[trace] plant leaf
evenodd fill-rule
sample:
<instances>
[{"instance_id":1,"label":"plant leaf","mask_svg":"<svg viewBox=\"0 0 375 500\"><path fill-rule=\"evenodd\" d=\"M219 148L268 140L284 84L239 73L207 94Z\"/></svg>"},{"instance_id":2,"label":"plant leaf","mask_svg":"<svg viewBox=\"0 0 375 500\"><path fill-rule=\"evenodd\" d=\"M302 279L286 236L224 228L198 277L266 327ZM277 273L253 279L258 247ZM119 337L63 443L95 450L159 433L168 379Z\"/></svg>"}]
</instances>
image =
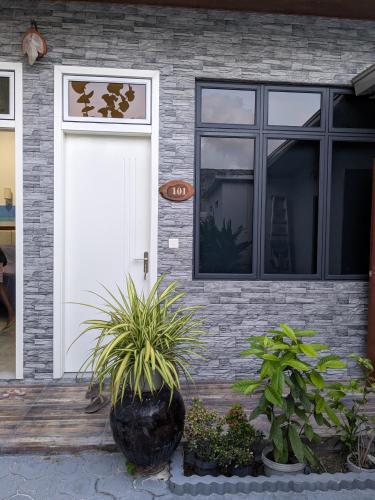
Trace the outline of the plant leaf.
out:
<instances>
[{"instance_id":1,"label":"plant leaf","mask_svg":"<svg viewBox=\"0 0 375 500\"><path fill-rule=\"evenodd\" d=\"M287 337L288 337L294 342L298 341L297 340L296 336L293 329L288 326L289 325L284 324L280 324L280 328L284 333Z\"/></svg>"},{"instance_id":2,"label":"plant leaf","mask_svg":"<svg viewBox=\"0 0 375 500\"><path fill-rule=\"evenodd\" d=\"M272 387L268 386L265 389L264 394L267 400L271 403L282 408L283 404L283 400L282 397L273 390Z\"/></svg>"},{"instance_id":3,"label":"plant leaf","mask_svg":"<svg viewBox=\"0 0 375 500\"><path fill-rule=\"evenodd\" d=\"M309 379L313 385L319 389L323 389L325 384L323 378L317 371L313 370L309 375Z\"/></svg>"},{"instance_id":4,"label":"plant leaf","mask_svg":"<svg viewBox=\"0 0 375 500\"><path fill-rule=\"evenodd\" d=\"M315 349L309 344L300 343L298 346L299 348L306 356L314 358L317 357L317 354Z\"/></svg>"},{"instance_id":5,"label":"plant leaf","mask_svg":"<svg viewBox=\"0 0 375 500\"><path fill-rule=\"evenodd\" d=\"M327 404L325 401L324 410L329 419L332 423L333 425L338 426L340 425L340 421L338 417L328 403Z\"/></svg>"},{"instance_id":6,"label":"plant leaf","mask_svg":"<svg viewBox=\"0 0 375 500\"><path fill-rule=\"evenodd\" d=\"M233 387L233 389L237 391L247 395L252 393L253 392L260 386L261 382L252 380L242 380L244 381L239 381L234 383L232 387Z\"/></svg>"},{"instance_id":7,"label":"plant leaf","mask_svg":"<svg viewBox=\"0 0 375 500\"><path fill-rule=\"evenodd\" d=\"M289 366L298 370L303 371L308 371L310 368L307 364L303 362L296 359L291 359L282 362L282 366Z\"/></svg>"},{"instance_id":8,"label":"plant leaf","mask_svg":"<svg viewBox=\"0 0 375 500\"><path fill-rule=\"evenodd\" d=\"M276 449L281 453L282 453L284 447L284 443L283 436L281 428L276 419L274 419L271 426L270 431L270 438L272 441Z\"/></svg>"},{"instance_id":9,"label":"plant leaf","mask_svg":"<svg viewBox=\"0 0 375 500\"><path fill-rule=\"evenodd\" d=\"M305 456L304 451L304 446L301 440L296 427L293 423L289 425L288 433L288 437L294 454L300 463L304 463Z\"/></svg>"}]
</instances>

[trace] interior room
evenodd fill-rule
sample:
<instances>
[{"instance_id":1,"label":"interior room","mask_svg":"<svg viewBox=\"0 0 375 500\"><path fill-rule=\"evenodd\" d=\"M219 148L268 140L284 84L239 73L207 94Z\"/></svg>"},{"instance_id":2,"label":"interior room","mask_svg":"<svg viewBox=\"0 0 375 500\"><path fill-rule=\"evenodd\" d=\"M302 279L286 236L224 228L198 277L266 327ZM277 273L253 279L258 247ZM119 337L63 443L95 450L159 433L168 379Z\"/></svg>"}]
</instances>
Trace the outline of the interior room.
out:
<instances>
[{"instance_id":1,"label":"interior room","mask_svg":"<svg viewBox=\"0 0 375 500\"><path fill-rule=\"evenodd\" d=\"M15 238L16 236L15 227L15 136L14 131L0 130L0 379L15 378L16 364L16 333L15 310Z\"/></svg>"}]
</instances>

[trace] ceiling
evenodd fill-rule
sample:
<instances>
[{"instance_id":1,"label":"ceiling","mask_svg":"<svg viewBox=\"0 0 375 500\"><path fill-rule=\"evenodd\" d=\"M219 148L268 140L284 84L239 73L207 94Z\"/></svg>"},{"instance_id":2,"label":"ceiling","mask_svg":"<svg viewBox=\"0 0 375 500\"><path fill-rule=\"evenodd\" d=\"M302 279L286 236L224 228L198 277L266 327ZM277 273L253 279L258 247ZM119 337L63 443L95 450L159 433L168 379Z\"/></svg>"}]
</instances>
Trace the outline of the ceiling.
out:
<instances>
[{"instance_id":1,"label":"ceiling","mask_svg":"<svg viewBox=\"0 0 375 500\"><path fill-rule=\"evenodd\" d=\"M114 3L143 4L183 7L189 7L211 9L219 9L249 11L265 13L276 13L306 15L314 15L332 17L375 20L375 0L267 0L94 0L103 2Z\"/></svg>"}]
</instances>

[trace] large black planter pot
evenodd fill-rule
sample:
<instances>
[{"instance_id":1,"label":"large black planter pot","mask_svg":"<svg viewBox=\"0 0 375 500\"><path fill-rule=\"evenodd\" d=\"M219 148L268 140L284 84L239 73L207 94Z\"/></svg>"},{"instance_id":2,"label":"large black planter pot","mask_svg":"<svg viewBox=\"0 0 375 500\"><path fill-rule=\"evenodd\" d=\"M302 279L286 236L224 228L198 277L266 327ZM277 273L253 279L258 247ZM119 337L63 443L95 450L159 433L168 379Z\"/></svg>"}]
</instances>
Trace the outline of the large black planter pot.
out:
<instances>
[{"instance_id":1,"label":"large black planter pot","mask_svg":"<svg viewBox=\"0 0 375 500\"><path fill-rule=\"evenodd\" d=\"M153 394L149 392L144 392L142 401L130 392L126 392L123 399L113 406L110 413L110 422L115 442L129 461L140 467L158 466L167 462L178 445L182 437L184 428L185 410L183 399L178 391L174 390L172 401L170 401L170 389L163 388L158 392Z\"/></svg>"}]
</instances>

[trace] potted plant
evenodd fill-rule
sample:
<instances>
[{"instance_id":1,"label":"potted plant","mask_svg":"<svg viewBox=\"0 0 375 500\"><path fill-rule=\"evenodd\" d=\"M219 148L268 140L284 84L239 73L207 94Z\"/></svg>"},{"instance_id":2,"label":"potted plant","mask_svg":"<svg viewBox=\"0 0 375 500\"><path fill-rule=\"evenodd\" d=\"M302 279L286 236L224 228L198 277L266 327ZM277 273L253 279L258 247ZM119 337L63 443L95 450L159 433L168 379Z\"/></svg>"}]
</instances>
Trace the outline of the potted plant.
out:
<instances>
[{"instance_id":1,"label":"potted plant","mask_svg":"<svg viewBox=\"0 0 375 500\"><path fill-rule=\"evenodd\" d=\"M225 417L225 421L227 426L227 431L222 440L221 451L219 454L219 464L226 473L243 477L252 473L254 465L254 449L263 440L263 434L254 428L246 414L243 408L240 404L234 404Z\"/></svg>"},{"instance_id":2,"label":"potted plant","mask_svg":"<svg viewBox=\"0 0 375 500\"><path fill-rule=\"evenodd\" d=\"M357 438L357 445L355 451L349 454L347 458L347 466L350 472L368 472L375 473L375 455L373 450L374 446L375 438L375 433L373 428L367 428L360 432Z\"/></svg>"},{"instance_id":3,"label":"potted plant","mask_svg":"<svg viewBox=\"0 0 375 500\"><path fill-rule=\"evenodd\" d=\"M250 416L252 419L262 414L266 416L270 424L269 438L272 444L263 450L262 457L266 475L303 472L306 464L317 466L318 461L311 447L312 443L319 440L310 423L310 418L313 417L318 425L337 425L339 421L330 398L325 397L326 383L322 375L328 368L336 369L346 367L345 363L336 355L329 355L318 358L318 352L329 348L325 345L304 342L302 338L315 336L317 332L293 329L282 323L278 329L269 331L269 335L249 337L250 348L244 351L241 355L259 358L261 362L259 377L253 380L243 380L234 384L234 388L246 394L250 394L256 391L260 392L260 398L257 406Z\"/></svg>"},{"instance_id":4,"label":"potted plant","mask_svg":"<svg viewBox=\"0 0 375 500\"><path fill-rule=\"evenodd\" d=\"M255 430L241 405L237 404L233 405L225 417L220 417L217 412L207 409L199 399L193 399L191 406L187 412L185 430L186 445L184 452L184 462L193 468L198 475L217 475L218 471L228 475L237 475L242 477L251 474L253 469L254 459L253 448L263 439L263 434Z\"/></svg>"},{"instance_id":5,"label":"potted plant","mask_svg":"<svg viewBox=\"0 0 375 500\"><path fill-rule=\"evenodd\" d=\"M92 375L99 383L100 392L108 378L112 404L110 415L110 423L115 441L128 460L139 467L154 467L166 463L180 441L183 433L185 412L184 404L178 389L180 388L180 372L189 377L189 359L201 347L202 321L194 318L198 306L188 307L176 305L186 294L176 292L176 282L172 282L162 289L163 277L159 278L147 296L138 293L132 279L128 276L126 284L126 292L120 289L113 293L106 289L108 297L101 297L104 302L104 307L91 306L105 318L85 320L82 335L92 331L98 332L96 344L82 369L92 368Z\"/></svg>"},{"instance_id":6,"label":"potted plant","mask_svg":"<svg viewBox=\"0 0 375 500\"><path fill-rule=\"evenodd\" d=\"M236 446L228 440L228 436L224 435L222 440L219 445L218 454L218 463L220 472L228 476L235 476L244 477L248 475L251 475L254 469L254 454L251 449L244 446Z\"/></svg>"},{"instance_id":7,"label":"potted plant","mask_svg":"<svg viewBox=\"0 0 375 500\"><path fill-rule=\"evenodd\" d=\"M190 455L190 462L193 466L195 471L198 475L217 475L218 461L224 422L217 412L208 410L204 405L202 401L194 398L186 416L185 435L187 442L185 453ZM192 462L191 454L194 458Z\"/></svg>"},{"instance_id":8,"label":"potted plant","mask_svg":"<svg viewBox=\"0 0 375 500\"><path fill-rule=\"evenodd\" d=\"M369 395L375 393L375 380L373 375L374 369L370 360L358 355L350 355L356 362L358 368L361 372L361 376L355 379L351 379L348 384L339 387L335 387L331 394L332 398L337 402L336 407L341 410L341 416L340 423L338 427L340 441L342 450L346 457L347 468L352 472L375 472L375 459L373 445L375 437L374 422L374 418L370 418L365 412L365 408L368 402ZM343 399L343 395L349 394L355 394L351 404L349 407Z\"/></svg>"}]
</instances>

